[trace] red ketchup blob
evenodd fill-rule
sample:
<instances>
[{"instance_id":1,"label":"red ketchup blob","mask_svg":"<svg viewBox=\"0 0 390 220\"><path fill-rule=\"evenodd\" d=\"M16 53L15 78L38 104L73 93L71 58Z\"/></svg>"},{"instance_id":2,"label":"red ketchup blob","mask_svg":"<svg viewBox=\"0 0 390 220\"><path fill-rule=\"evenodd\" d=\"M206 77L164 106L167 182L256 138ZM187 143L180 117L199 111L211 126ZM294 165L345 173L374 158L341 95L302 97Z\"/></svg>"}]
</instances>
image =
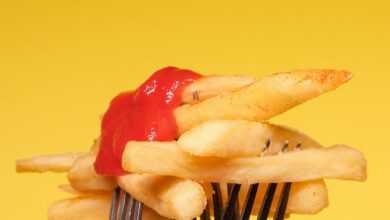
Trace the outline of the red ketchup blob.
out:
<instances>
[{"instance_id":1,"label":"red ketchup blob","mask_svg":"<svg viewBox=\"0 0 390 220\"><path fill-rule=\"evenodd\" d=\"M173 67L166 67L156 72L144 83L135 91L121 93L112 100L108 109L103 118L101 125L101 138L100 149L95 162L95 169L98 174L109 176L118 176L126 174L121 165L123 152L127 141L174 141L178 136L177 126L173 112L181 103L181 94L186 85L201 77L201 75L192 71Z\"/></svg>"}]
</instances>

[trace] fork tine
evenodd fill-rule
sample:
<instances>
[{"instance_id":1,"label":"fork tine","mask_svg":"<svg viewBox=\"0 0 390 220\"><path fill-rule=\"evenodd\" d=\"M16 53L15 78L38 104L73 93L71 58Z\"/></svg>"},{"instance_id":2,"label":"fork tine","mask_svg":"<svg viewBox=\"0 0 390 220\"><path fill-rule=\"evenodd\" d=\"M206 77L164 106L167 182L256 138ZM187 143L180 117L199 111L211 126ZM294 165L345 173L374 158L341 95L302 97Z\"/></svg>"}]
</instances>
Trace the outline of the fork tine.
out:
<instances>
[{"instance_id":1,"label":"fork tine","mask_svg":"<svg viewBox=\"0 0 390 220\"><path fill-rule=\"evenodd\" d=\"M234 207L232 215L234 220L238 220L239 218L240 213L239 210L239 199L237 199L234 205ZM230 193L235 185L239 185L237 184L228 184L228 195L230 195ZM239 197L239 194L238 195Z\"/></svg>"},{"instance_id":2,"label":"fork tine","mask_svg":"<svg viewBox=\"0 0 390 220\"><path fill-rule=\"evenodd\" d=\"M124 190L120 190L119 195L119 199L117 207L117 218L115 218L120 220L124 219L125 215L125 209L127 201L127 197L126 194L127 194Z\"/></svg>"},{"instance_id":3,"label":"fork tine","mask_svg":"<svg viewBox=\"0 0 390 220\"><path fill-rule=\"evenodd\" d=\"M240 184L232 184L231 190L230 190L229 194L229 198L228 203L225 210L224 211L222 220L234 220L236 212L235 214L236 207L238 200L239 193L241 186Z\"/></svg>"},{"instance_id":4,"label":"fork tine","mask_svg":"<svg viewBox=\"0 0 390 220\"><path fill-rule=\"evenodd\" d=\"M244 202L242 213L240 217L240 220L249 220L253 206L256 196L259 185L258 183L256 184L251 184L246 197L245 204Z\"/></svg>"},{"instance_id":5,"label":"fork tine","mask_svg":"<svg viewBox=\"0 0 390 220\"><path fill-rule=\"evenodd\" d=\"M207 202L205 209L200 218L202 220L210 220L209 206Z\"/></svg>"},{"instance_id":6,"label":"fork tine","mask_svg":"<svg viewBox=\"0 0 390 220\"><path fill-rule=\"evenodd\" d=\"M222 195L219 183L211 183L213 191L212 196L213 200L214 214L214 219L217 220L221 220L222 206L223 206L222 201Z\"/></svg>"},{"instance_id":7,"label":"fork tine","mask_svg":"<svg viewBox=\"0 0 390 220\"><path fill-rule=\"evenodd\" d=\"M262 205L259 212L257 219L260 220L266 220L268 216L272 203L273 198L274 196L277 185L276 183L271 183L267 188L266 194L265 195L263 199Z\"/></svg>"},{"instance_id":8,"label":"fork tine","mask_svg":"<svg viewBox=\"0 0 390 220\"><path fill-rule=\"evenodd\" d=\"M131 220L133 211L131 210L133 210L134 198L132 197L128 194L127 195L129 196L128 201L126 208L126 215L125 219L127 220Z\"/></svg>"},{"instance_id":9,"label":"fork tine","mask_svg":"<svg viewBox=\"0 0 390 220\"><path fill-rule=\"evenodd\" d=\"M135 201L133 204L133 218L131 219L136 220L142 220L142 219L143 204L142 203L136 200Z\"/></svg>"},{"instance_id":10,"label":"fork tine","mask_svg":"<svg viewBox=\"0 0 390 220\"><path fill-rule=\"evenodd\" d=\"M116 220L117 216L117 209L118 201L120 193L120 191L121 191L119 187L115 189L112 194L112 201L110 211L110 218L108 219L112 220Z\"/></svg>"},{"instance_id":11,"label":"fork tine","mask_svg":"<svg viewBox=\"0 0 390 220\"><path fill-rule=\"evenodd\" d=\"M119 219L121 220L125 220L126 218L127 213L129 208L128 205L130 198L130 196L126 191L122 190L124 194L123 197L124 197L123 202L123 209L121 213L120 211ZM122 204L120 207L122 208Z\"/></svg>"},{"instance_id":12,"label":"fork tine","mask_svg":"<svg viewBox=\"0 0 390 220\"><path fill-rule=\"evenodd\" d=\"M283 220L285 216L286 211L289 197L290 192L292 183L290 182L288 182L283 185L283 186L279 201L277 206L276 211L274 215L274 219L277 220ZM286 140L285 144L282 149L282 152L284 152L288 150L289 143ZM301 143L298 143L293 150L297 149L301 149Z\"/></svg>"},{"instance_id":13,"label":"fork tine","mask_svg":"<svg viewBox=\"0 0 390 220\"><path fill-rule=\"evenodd\" d=\"M290 190L291 188L291 183L285 183L283 187L281 196L274 216L274 220L283 220L285 215L286 210L288 202Z\"/></svg>"}]
</instances>

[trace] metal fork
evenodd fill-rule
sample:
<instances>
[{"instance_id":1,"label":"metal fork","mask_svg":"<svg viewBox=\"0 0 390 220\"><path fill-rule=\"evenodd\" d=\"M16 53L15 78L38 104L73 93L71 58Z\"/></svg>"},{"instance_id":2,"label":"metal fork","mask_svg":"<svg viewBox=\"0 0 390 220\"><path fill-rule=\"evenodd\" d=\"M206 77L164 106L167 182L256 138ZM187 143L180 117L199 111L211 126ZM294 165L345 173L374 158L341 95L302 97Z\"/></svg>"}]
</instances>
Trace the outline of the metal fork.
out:
<instances>
[{"instance_id":1,"label":"metal fork","mask_svg":"<svg viewBox=\"0 0 390 220\"><path fill-rule=\"evenodd\" d=\"M240 212L238 203L239 193L241 186L240 184L228 184L228 201L225 208L222 208L222 198L221 193L220 184L216 183L212 183L213 193L213 199L214 211L215 220L249 220L260 183L251 184L248 190L245 201L242 208L241 212ZM288 182L286 183L270 183L267 187L267 189L262 201L262 204L257 216L257 220L266 220L268 217L270 212L271 206L273 202L276 190L279 184L282 189L279 201L278 201L276 210L273 217L274 220L284 220L288 202L288 201L292 183ZM287 151L289 145L287 140L282 148L282 152ZM265 150L269 149L271 142L269 139L266 144ZM297 144L294 149L300 149L301 144Z\"/></svg>"},{"instance_id":2,"label":"metal fork","mask_svg":"<svg viewBox=\"0 0 390 220\"><path fill-rule=\"evenodd\" d=\"M249 220L258 188L260 184L252 184L249 189L241 213L238 208L238 196L241 185L239 184L232 184L227 204L225 208L222 208L222 198L221 194L214 191L213 198L213 211L215 220ZM142 216L143 204L133 198L123 190L118 188L114 190L109 220L142 220ZM266 220L269 214L271 206L277 185L276 183L272 183L267 187L267 191L264 197L262 205L257 217L258 220ZM284 218L288 200L291 183L285 183L283 186L281 197L278 203L277 209L274 215L274 220L283 220ZM210 220L210 208L208 204L200 217L200 220ZM220 190L220 183L212 183L213 187Z\"/></svg>"},{"instance_id":3,"label":"metal fork","mask_svg":"<svg viewBox=\"0 0 390 220\"><path fill-rule=\"evenodd\" d=\"M249 220L260 184L258 183L250 185L244 204L240 211L238 202L239 194L241 188L241 184L228 184L228 198L227 203L224 207L222 196L221 188L219 183L210 183L213 190L212 198L214 219L217 220ZM119 188L116 188L113 193L110 214L110 220L142 220L142 216L143 204L133 198L123 190ZM274 198L277 186L282 187L280 198L277 204L277 207L273 217L274 220L284 220L292 183L288 182L286 183L272 183L268 184L267 189L262 201L262 204L257 216L257 220L265 220L268 218ZM200 220L210 220L210 207L208 204L200 217ZM288 149L288 142L286 142L281 151L284 152ZM269 148L271 142L267 140L265 150ZM297 144L295 148L300 150L301 144ZM195 220L199 218L194 218Z\"/></svg>"},{"instance_id":4,"label":"metal fork","mask_svg":"<svg viewBox=\"0 0 390 220\"><path fill-rule=\"evenodd\" d=\"M141 220L142 218L143 204L140 202L131 197L128 193L118 187L113 192L112 196L112 200L109 218L111 220Z\"/></svg>"},{"instance_id":5,"label":"metal fork","mask_svg":"<svg viewBox=\"0 0 390 220\"><path fill-rule=\"evenodd\" d=\"M241 185L239 184L234 184L230 192L226 206L223 210L222 216L219 208L214 206L214 210L215 220L248 220L252 211L255 199L259 187L259 183L250 185L244 204L241 211L237 208L238 198ZM258 213L257 218L259 220L266 220L268 217L275 193L278 184L272 183L268 185L266 193L263 199L262 205ZM282 220L284 219L291 187L291 183L285 183L279 185L283 187L280 199L278 202L277 208L273 218L276 220Z\"/></svg>"}]
</instances>

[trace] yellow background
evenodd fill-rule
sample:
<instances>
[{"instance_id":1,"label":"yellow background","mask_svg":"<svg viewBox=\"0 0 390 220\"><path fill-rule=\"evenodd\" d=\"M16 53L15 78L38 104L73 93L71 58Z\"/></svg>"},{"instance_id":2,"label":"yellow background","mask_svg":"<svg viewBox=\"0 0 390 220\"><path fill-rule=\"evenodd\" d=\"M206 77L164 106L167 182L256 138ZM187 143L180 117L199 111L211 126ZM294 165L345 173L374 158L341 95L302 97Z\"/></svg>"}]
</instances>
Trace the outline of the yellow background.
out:
<instances>
[{"instance_id":1,"label":"yellow background","mask_svg":"<svg viewBox=\"0 0 390 220\"><path fill-rule=\"evenodd\" d=\"M389 4L372 0L362 4L358 1L236 1L232 3L228 1L79 1L75 0L61 1L11 1L1 0L0 5L0 154L1 192L0 203L2 219L46 219L46 210L51 202L67 196L56 188L58 184L67 182L64 175L46 174L15 174L14 159L37 154L87 150L99 132L99 117L105 110L110 99L120 91L134 88L156 69L169 65L190 68L205 74L231 74L244 73L259 77L268 73L298 68L317 67L338 68L351 70L355 75L352 81L339 89L291 110L272 120L299 128L326 145L344 143L356 147L365 153L369 163L369 180L364 183L329 181L330 207L315 216L294 216L290 219L368 219L373 218L390 219L388 204L390 197L389 159L390 65L389 55L390 43L390 23Z\"/></svg>"}]
</instances>

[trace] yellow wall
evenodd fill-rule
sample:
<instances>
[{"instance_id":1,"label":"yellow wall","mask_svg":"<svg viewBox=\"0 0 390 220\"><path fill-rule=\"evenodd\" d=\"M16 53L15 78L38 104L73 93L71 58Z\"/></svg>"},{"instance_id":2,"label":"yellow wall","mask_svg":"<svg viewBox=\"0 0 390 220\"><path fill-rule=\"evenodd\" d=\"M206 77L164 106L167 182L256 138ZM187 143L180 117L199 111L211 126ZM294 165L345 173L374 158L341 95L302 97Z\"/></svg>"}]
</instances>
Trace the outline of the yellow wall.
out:
<instances>
[{"instance_id":1,"label":"yellow wall","mask_svg":"<svg viewBox=\"0 0 390 220\"><path fill-rule=\"evenodd\" d=\"M355 75L352 81L338 90L296 108L272 120L299 128L326 145L345 143L356 147L365 153L369 162L369 180L365 183L329 181L330 207L316 216L292 216L292 219L368 219L375 217L390 219L388 208L389 190L389 160L390 66L389 54L390 40L388 3L373 1L362 3L355 1L237 1L164 1L66 1L11 1L1 0L0 5L0 154L1 191L0 204L3 219L45 219L48 205L53 201L67 196L56 188L57 184L66 183L65 176L50 174L41 175L35 174L19 175L14 172L14 159L36 154L86 150L99 132L99 117L104 111L110 98L122 90L133 88L155 70L166 65L174 65L193 69L206 74L231 74L244 73L259 77L267 73L298 68L317 67L341 68L351 70Z\"/></svg>"}]
</instances>

